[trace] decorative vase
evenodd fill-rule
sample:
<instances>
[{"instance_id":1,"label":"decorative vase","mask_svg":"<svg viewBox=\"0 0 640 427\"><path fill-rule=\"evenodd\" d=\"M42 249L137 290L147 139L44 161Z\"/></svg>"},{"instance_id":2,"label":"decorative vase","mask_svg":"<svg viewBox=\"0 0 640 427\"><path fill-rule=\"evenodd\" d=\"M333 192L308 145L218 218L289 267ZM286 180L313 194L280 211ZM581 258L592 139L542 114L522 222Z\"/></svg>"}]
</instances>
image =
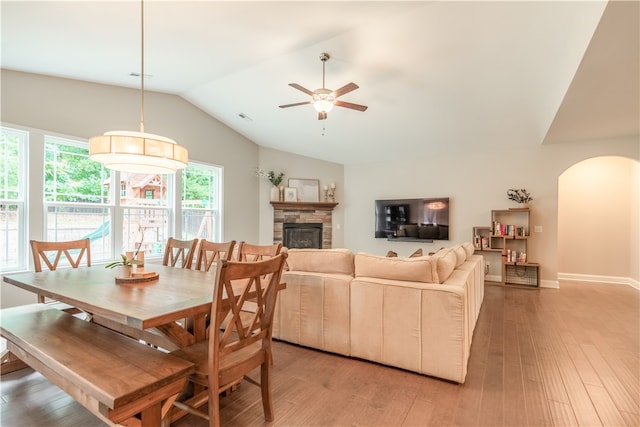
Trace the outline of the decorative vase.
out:
<instances>
[{"instance_id":1,"label":"decorative vase","mask_svg":"<svg viewBox=\"0 0 640 427\"><path fill-rule=\"evenodd\" d=\"M118 267L118 272L117 277L120 278L127 278L131 277L132 273L132 265L121 265L119 266Z\"/></svg>"},{"instance_id":2,"label":"decorative vase","mask_svg":"<svg viewBox=\"0 0 640 427\"><path fill-rule=\"evenodd\" d=\"M519 207L525 209L523 208L528 208L528 204L526 203L519 203Z\"/></svg>"},{"instance_id":3,"label":"decorative vase","mask_svg":"<svg viewBox=\"0 0 640 427\"><path fill-rule=\"evenodd\" d=\"M280 191L278 187L276 186L272 186L270 192L270 200L274 202L278 202L280 199Z\"/></svg>"}]
</instances>

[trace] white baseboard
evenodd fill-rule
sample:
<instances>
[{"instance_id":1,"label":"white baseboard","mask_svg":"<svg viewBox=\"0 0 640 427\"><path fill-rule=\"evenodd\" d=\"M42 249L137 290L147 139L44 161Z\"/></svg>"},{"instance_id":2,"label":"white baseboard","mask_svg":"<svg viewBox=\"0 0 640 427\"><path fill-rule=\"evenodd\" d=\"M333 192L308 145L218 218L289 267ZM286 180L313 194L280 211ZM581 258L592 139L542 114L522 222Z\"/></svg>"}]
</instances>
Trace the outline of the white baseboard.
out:
<instances>
[{"instance_id":1,"label":"white baseboard","mask_svg":"<svg viewBox=\"0 0 640 427\"><path fill-rule=\"evenodd\" d=\"M540 280L540 287L543 288L552 288L556 289L560 288L559 281L555 280Z\"/></svg>"},{"instance_id":2,"label":"white baseboard","mask_svg":"<svg viewBox=\"0 0 640 427\"><path fill-rule=\"evenodd\" d=\"M640 291L640 281L634 279L629 277L610 276L598 275L589 275L569 273L558 273L558 279L561 280L575 281L592 282L604 284L622 284L630 286Z\"/></svg>"},{"instance_id":3,"label":"white baseboard","mask_svg":"<svg viewBox=\"0 0 640 427\"><path fill-rule=\"evenodd\" d=\"M501 282L501 276L499 275L486 275L485 278L486 281L499 282Z\"/></svg>"}]
</instances>

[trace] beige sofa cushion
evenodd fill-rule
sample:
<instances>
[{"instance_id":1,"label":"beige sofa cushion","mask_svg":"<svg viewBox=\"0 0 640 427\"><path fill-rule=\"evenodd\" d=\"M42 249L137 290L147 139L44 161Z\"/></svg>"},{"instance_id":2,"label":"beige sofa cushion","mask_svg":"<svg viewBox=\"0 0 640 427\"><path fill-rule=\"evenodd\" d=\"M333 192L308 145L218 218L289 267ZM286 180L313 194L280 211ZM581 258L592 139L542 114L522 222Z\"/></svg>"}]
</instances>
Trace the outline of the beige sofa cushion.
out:
<instances>
[{"instance_id":1,"label":"beige sofa cushion","mask_svg":"<svg viewBox=\"0 0 640 427\"><path fill-rule=\"evenodd\" d=\"M465 249L460 245L456 245L456 246L452 248L456 256L456 268L460 267L466 260L467 255Z\"/></svg>"},{"instance_id":2,"label":"beige sofa cushion","mask_svg":"<svg viewBox=\"0 0 640 427\"><path fill-rule=\"evenodd\" d=\"M290 271L301 271L322 273L335 274L347 274L353 276L354 270L354 257L352 252L348 249L339 248L337 249L289 249L288 254L287 263Z\"/></svg>"},{"instance_id":3,"label":"beige sofa cushion","mask_svg":"<svg viewBox=\"0 0 640 427\"><path fill-rule=\"evenodd\" d=\"M455 253L452 249L448 248L447 249L443 249L437 252L432 256L436 261L436 266L439 282L439 283L443 283L449 278L453 271L456 267L457 258Z\"/></svg>"},{"instance_id":4,"label":"beige sofa cushion","mask_svg":"<svg viewBox=\"0 0 640 427\"><path fill-rule=\"evenodd\" d=\"M395 280L400 280L427 283L439 283L435 259L428 256L409 258L392 258L363 253L357 253L354 258L356 277L368 277Z\"/></svg>"},{"instance_id":5,"label":"beige sofa cushion","mask_svg":"<svg viewBox=\"0 0 640 427\"><path fill-rule=\"evenodd\" d=\"M474 256L475 249L473 245L470 241L469 241L462 243L462 245L465 250L467 256L466 257L468 260L473 254Z\"/></svg>"}]
</instances>

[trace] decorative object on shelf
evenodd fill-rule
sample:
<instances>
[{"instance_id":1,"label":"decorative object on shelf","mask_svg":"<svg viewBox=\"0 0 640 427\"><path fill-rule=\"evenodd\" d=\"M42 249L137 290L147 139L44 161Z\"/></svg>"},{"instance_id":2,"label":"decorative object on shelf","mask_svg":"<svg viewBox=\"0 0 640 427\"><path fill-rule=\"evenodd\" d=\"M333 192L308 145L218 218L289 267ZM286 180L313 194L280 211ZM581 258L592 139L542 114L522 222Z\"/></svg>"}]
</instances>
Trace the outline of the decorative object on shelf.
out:
<instances>
[{"instance_id":1,"label":"decorative object on shelf","mask_svg":"<svg viewBox=\"0 0 640 427\"><path fill-rule=\"evenodd\" d=\"M144 1L141 0L141 67L140 75L141 85L140 131L117 131L107 132L103 135L89 138L89 158L103 164L106 168L118 171L152 174L165 174L174 173L178 170L186 167L188 163L188 150L171 139L162 136L146 133L144 127L144 81L145 77L144 60Z\"/></svg>"},{"instance_id":2,"label":"decorative object on shelf","mask_svg":"<svg viewBox=\"0 0 640 427\"><path fill-rule=\"evenodd\" d=\"M284 200L284 188L285 187L281 186L279 188L279 202L283 202Z\"/></svg>"},{"instance_id":3,"label":"decorative object on shelf","mask_svg":"<svg viewBox=\"0 0 640 427\"><path fill-rule=\"evenodd\" d=\"M281 201L281 195L280 197L281 190L279 186L282 181L285 174L281 172L277 175L273 170L266 172L263 169L257 168L255 170L255 174L257 177L267 179L273 186L270 191L270 201Z\"/></svg>"},{"instance_id":4,"label":"decorative object on shelf","mask_svg":"<svg viewBox=\"0 0 640 427\"><path fill-rule=\"evenodd\" d=\"M274 186L272 186L270 190L270 200L273 201L279 201L280 199L280 192L278 187Z\"/></svg>"},{"instance_id":5,"label":"decorative object on shelf","mask_svg":"<svg viewBox=\"0 0 640 427\"><path fill-rule=\"evenodd\" d=\"M325 185L323 189L324 191L324 201L328 203L331 202L331 203L335 202L335 191L336 187L335 183L331 183L330 186Z\"/></svg>"},{"instance_id":6,"label":"decorative object on shelf","mask_svg":"<svg viewBox=\"0 0 640 427\"><path fill-rule=\"evenodd\" d=\"M533 200L529 192L525 189L508 189L507 194L509 199L516 202L523 208L527 208L527 203Z\"/></svg>"},{"instance_id":7,"label":"decorative object on shelf","mask_svg":"<svg viewBox=\"0 0 640 427\"><path fill-rule=\"evenodd\" d=\"M297 202L297 189L292 187L286 187L284 190L284 202Z\"/></svg>"},{"instance_id":8,"label":"decorative object on shelf","mask_svg":"<svg viewBox=\"0 0 640 427\"><path fill-rule=\"evenodd\" d=\"M281 172L277 175L273 170L266 172L263 169L257 168L255 170L255 174L257 177L267 179L273 186L278 187L282 180L284 176L284 172Z\"/></svg>"},{"instance_id":9,"label":"decorative object on shelf","mask_svg":"<svg viewBox=\"0 0 640 427\"><path fill-rule=\"evenodd\" d=\"M295 188L297 191L297 198L299 202L319 202L319 179L307 179L289 178L288 183L288 187Z\"/></svg>"}]
</instances>

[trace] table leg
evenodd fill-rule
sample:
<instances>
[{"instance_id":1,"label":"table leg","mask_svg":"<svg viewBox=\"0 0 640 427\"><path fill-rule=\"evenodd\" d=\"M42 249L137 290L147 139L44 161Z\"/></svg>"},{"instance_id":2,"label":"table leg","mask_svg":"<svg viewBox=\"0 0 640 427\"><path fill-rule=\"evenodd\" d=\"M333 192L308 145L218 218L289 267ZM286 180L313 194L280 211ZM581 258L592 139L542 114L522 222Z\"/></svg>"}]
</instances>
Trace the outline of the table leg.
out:
<instances>
[{"instance_id":1,"label":"table leg","mask_svg":"<svg viewBox=\"0 0 640 427\"><path fill-rule=\"evenodd\" d=\"M12 353L5 349L0 356L1 363L0 364L0 375L6 374L22 369L29 367L29 366Z\"/></svg>"}]
</instances>

